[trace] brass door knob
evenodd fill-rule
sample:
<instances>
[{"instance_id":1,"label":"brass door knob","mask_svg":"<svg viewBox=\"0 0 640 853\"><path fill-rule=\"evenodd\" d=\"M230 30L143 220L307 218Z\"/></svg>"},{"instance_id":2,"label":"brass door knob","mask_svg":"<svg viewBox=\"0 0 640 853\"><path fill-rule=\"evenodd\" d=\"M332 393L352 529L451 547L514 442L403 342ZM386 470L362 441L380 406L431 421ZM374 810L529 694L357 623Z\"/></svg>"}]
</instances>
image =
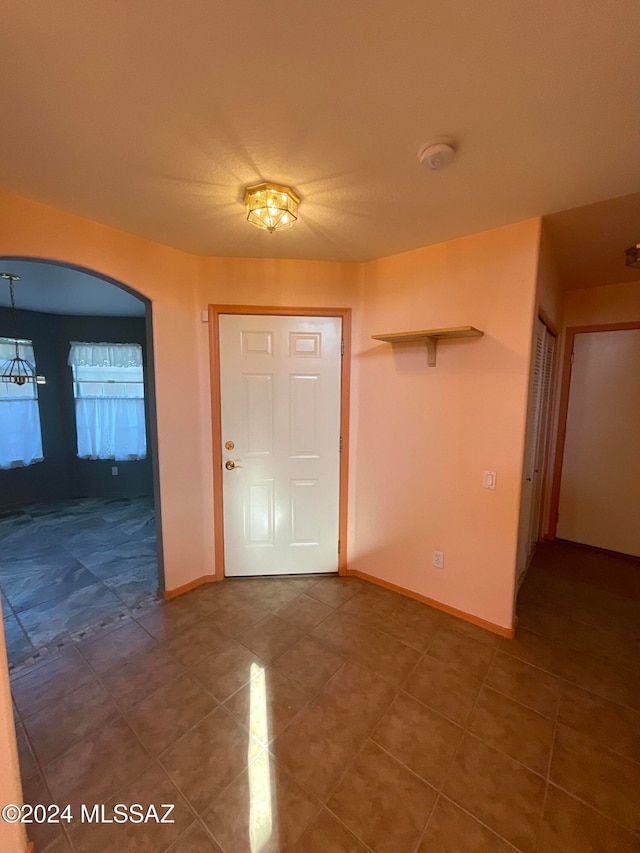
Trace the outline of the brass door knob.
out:
<instances>
[{"instance_id":1,"label":"brass door knob","mask_svg":"<svg viewBox=\"0 0 640 853\"><path fill-rule=\"evenodd\" d=\"M231 460L228 460L225 464L225 468L228 470L233 470L237 468L242 468L243 466L238 464Z\"/></svg>"}]
</instances>

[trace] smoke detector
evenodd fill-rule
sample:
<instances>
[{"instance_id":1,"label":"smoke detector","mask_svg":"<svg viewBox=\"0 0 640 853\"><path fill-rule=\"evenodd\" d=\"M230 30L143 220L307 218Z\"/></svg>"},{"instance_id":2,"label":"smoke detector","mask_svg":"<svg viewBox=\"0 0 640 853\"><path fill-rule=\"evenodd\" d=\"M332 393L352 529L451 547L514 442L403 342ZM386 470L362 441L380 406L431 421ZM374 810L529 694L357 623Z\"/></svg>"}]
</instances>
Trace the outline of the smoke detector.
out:
<instances>
[{"instance_id":1,"label":"smoke detector","mask_svg":"<svg viewBox=\"0 0 640 853\"><path fill-rule=\"evenodd\" d=\"M452 163L456 153L454 146L450 140L442 139L437 139L424 144L420 149L417 156L420 163L425 169L432 170L440 170L446 168Z\"/></svg>"}]
</instances>

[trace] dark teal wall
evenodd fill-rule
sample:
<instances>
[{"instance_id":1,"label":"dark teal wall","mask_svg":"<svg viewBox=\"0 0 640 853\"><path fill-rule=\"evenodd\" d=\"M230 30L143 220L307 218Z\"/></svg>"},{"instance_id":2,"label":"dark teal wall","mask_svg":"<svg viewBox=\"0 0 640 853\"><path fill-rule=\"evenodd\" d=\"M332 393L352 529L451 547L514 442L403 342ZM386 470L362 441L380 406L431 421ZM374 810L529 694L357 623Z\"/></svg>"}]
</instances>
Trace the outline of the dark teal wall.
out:
<instances>
[{"instance_id":1,"label":"dark teal wall","mask_svg":"<svg viewBox=\"0 0 640 853\"><path fill-rule=\"evenodd\" d=\"M114 462L110 460L79 460L76 451L75 410L70 368L67 364L70 341L126 343L141 343L146 358L145 318L87 317L49 314L18 310L13 323L9 309L0 308L0 337L22 337L33 341L38 371L46 376L47 384L39 387L39 395L44 461L30 466L0 471L0 509L39 503L47 503L79 497L108 497L153 495L147 406L147 459L133 462ZM117 465L119 473L116 477L111 474L112 465Z\"/></svg>"}]
</instances>

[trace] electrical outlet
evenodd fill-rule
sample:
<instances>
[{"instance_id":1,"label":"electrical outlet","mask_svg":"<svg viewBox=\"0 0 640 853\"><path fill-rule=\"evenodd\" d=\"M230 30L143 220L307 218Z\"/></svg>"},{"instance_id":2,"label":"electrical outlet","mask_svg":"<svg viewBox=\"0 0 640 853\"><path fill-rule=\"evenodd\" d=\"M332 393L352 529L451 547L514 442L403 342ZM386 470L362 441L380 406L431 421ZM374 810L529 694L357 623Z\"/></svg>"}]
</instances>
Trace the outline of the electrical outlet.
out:
<instances>
[{"instance_id":1,"label":"electrical outlet","mask_svg":"<svg viewBox=\"0 0 640 853\"><path fill-rule=\"evenodd\" d=\"M483 471L483 488L492 490L496 490L496 483L497 475L495 471Z\"/></svg>"},{"instance_id":2,"label":"electrical outlet","mask_svg":"<svg viewBox=\"0 0 640 853\"><path fill-rule=\"evenodd\" d=\"M116 466L112 466L111 469L111 474L114 476L118 475L118 467Z\"/></svg>"},{"instance_id":3,"label":"electrical outlet","mask_svg":"<svg viewBox=\"0 0 640 853\"><path fill-rule=\"evenodd\" d=\"M434 550L432 556L432 563L434 567L439 568L444 568L444 555L442 551Z\"/></svg>"}]
</instances>

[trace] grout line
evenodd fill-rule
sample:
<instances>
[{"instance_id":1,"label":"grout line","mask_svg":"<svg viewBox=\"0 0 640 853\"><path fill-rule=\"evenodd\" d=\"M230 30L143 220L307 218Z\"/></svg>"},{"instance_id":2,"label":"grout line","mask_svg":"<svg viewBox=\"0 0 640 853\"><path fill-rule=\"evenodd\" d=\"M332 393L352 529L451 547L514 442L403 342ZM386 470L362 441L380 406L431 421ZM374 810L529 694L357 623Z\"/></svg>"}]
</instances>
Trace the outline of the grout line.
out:
<instances>
[{"instance_id":1,"label":"grout line","mask_svg":"<svg viewBox=\"0 0 640 853\"><path fill-rule=\"evenodd\" d=\"M550 676L559 681L588 693L605 702L609 702L622 708L638 713L638 707L632 706L595 692L591 689L586 687L577 681L573 681L549 669L545 668L541 665L517 656L509 651L505 648L500 648L499 651L516 660L520 663L531 667ZM584 655L585 659L590 656ZM635 673L634 671L628 671Z\"/></svg>"},{"instance_id":2,"label":"grout line","mask_svg":"<svg viewBox=\"0 0 640 853\"><path fill-rule=\"evenodd\" d=\"M120 716L150 760L143 770L111 794L101 795L103 800L115 798L119 792L124 790L139 779L154 765L159 769L184 800L188 808L197 819L198 814L187 797L169 775L160 761L160 755L154 755L142 740L126 715L125 709L119 704L103 682L100 676L96 672L96 677L101 686L107 693L118 709ZM95 737L96 734L115 722L115 720L87 735L67 750L67 752L76 745L89 737ZM72 833L69 831L69 839L72 845L72 849L75 850L75 844L71 841ZM214 713L215 708L209 713Z\"/></svg>"},{"instance_id":3,"label":"grout line","mask_svg":"<svg viewBox=\"0 0 640 853\"><path fill-rule=\"evenodd\" d=\"M507 843L511 843L503 838L497 830L483 822L478 816L470 812L459 803L453 800L444 793L447 780L464 741L466 735L476 738L486 745L514 761L520 766L532 773L539 776L529 767L502 750L499 746L488 743L468 727L472 718L479 699L484 689L492 689L486 681L499 648L496 646L473 704L466 718L458 743L443 779L440 788L440 794L472 816L476 820ZM542 810L535 830L534 841L537 844L542 816Z\"/></svg>"},{"instance_id":4,"label":"grout line","mask_svg":"<svg viewBox=\"0 0 640 853\"><path fill-rule=\"evenodd\" d=\"M326 807L326 805L356 761L359 756L369 742L375 743L371 737L376 728L395 700L398 694L399 690L397 690L375 719L369 728L370 733L364 738L361 747L356 750L351 759L347 761L342 773L340 773L333 784L328 788L323 801ZM339 720L338 713L328 701L327 705L334 714Z\"/></svg>"},{"instance_id":5,"label":"grout line","mask_svg":"<svg viewBox=\"0 0 640 853\"><path fill-rule=\"evenodd\" d=\"M43 765L35 749L30 736L23 722L23 734L27 740L41 777L45 790L48 794L51 803L57 802L52 793L52 791L44 771L44 767L49 765ZM65 838L72 850L74 849L70 839L69 825L64 821L59 824L63 838ZM55 839L44 848L44 853L55 841ZM24 784L21 778L21 785Z\"/></svg>"},{"instance_id":6,"label":"grout line","mask_svg":"<svg viewBox=\"0 0 640 853\"><path fill-rule=\"evenodd\" d=\"M597 813L607 821L612 823L626 832L636 837L640 837L640 831L632 830L629 826L624 824L617 818L605 812L600 808L587 801L574 792L562 786L556 782L549 780L549 787L554 787L576 800L589 809Z\"/></svg>"},{"instance_id":7,"label":"grout line","mask_svg":"<svg viewBox=\"0 0 640 853\"><path fill-rule=\"evenodd\" d=\"M385 754L394 761L393 762L398 764L420 782L433 790L437 794L441 793L440 792L441 785L437 785L423 777L415 770L410 767L401 759L384 746L374 739L372 735L370 735L367 740Z\"/></svg>"},{"instance_id":8,"label":"grout line","mask_svg":"<svg viewBox=\"0 0 640 853\"><path fill-rule=\"evenodd\" d=\"M484 827L506 844L510 848L518 853L522 853L522 849L517 847L493 828L484 822L483 820L456 801L450 797L441 792L440 797L459 809Z\"/></svg>"},{"instance_id":9,"label":"grout line","mask_svg":"<svg viewBox=\"0 0 640 853\"><path fill-rule=\"evenodd\" d=\"M553 755L555 749L556 739L558 727L558 718L555 719L553 732L547 765L546 779L548 784L551 780L551 770Z\"/></svg>"},{"instance_id":10,"label":"grout line","mask_svg":"<svg viewBox=\"0 0 640 853\"><path fill-rule=\"evenodd\" d=\"M554 716L544 713L526 704L519 699L507 693L499 687L491 683L487 682L483 686L492 691L500 695L518 705L528 711L554 723L557 718L558 713L557 709Z\"/></svg>"},{"instance_id":11,"label":"grout line","mask_svg":"<svg viewBox=\"0 0 640 853\"><path fill-rule=\"evenodd\" d=\"M441 798L441 793L439 789L430 809L425 823L418 836L417 842L413 849L412 853L416 853L420 846L431 822L432 817Z\"/></svg>"},{"instance_id":12,"label":"grout line","mask_svg":"<svg viewBox=\"0 0 640 853\"><path fill-rule=\"evenodd\" d=\"M461 723L462 732L457 746L448 768L443 778L440 790L443 791L448 777L456 757L464 739L465 734L469 733L473 735L469 728L469 722L472 717L481 694L486 684L487 677L497 653L497 647L496 647L488 665L483 680L477 679L481 684L477 692L471 708L468 713L463 723Z\"/></svg>"},{"instance_id":13,"label":"grout line","mask_svg":"<svg viewBox=\"0 0 640 853\"><path fill-rule=\"evenodd\" d=\"M370 851L370 853L375 853L374 849L371 847L359 836L337 815L326 806L326 804L323 804L322 811L326 811L330 817L346 830L352 838L356 839L359 845L363 847L366 851ZM311 824L309 824L302 836L304 835Z\"/></svg>"},{"instance_id":14,"label":"grout line","mask_svg":"<svg viewBox=\"0 0 640 853\"><path fill-rule=\"evenodd\" d=\"M600 655L591 650L586 650L578 645L564 640L562 636L556 636L539 628L528 625L522 628L547 641L558 645L564 649L568 649L582 656L593 659L607 665L636 673L637 668L614 656ZM582 625L595 633L606 634L615 644L620 645L628 641L628 637L618 637L609 630L579 622L571 617L559 615L540 607L544 613L553 617L576 623Z\"/></svg>"},{"instance_id":15,"label":"grout line","mask_svg":"<svg viewBox=\"0 0 640 853\"><path fill-rule=\"evenodd\" d=\"M187 837L196 825L203 831L206 837L219 847L220 846L210 831L201 818L198 815L195 820L188 826L180 836L173 841L169 847L162 851L158 851L158 853L172 853L172 851L177 851L181 844Z\"/></svg>"},{"instance_id":16,"label":"grout line","mask_svg":"<svg viewBox=\"0 0 640 853\"><path fill-rule=\"evenodd\" d=\"M542 830L550 785L550 774L557 731L558 723L557 716L554 722L554 726L548 760L545 784L545 788L540 815L539 816L536 834L536 839L538 839Z\"/></svg>"}]
</instances>

